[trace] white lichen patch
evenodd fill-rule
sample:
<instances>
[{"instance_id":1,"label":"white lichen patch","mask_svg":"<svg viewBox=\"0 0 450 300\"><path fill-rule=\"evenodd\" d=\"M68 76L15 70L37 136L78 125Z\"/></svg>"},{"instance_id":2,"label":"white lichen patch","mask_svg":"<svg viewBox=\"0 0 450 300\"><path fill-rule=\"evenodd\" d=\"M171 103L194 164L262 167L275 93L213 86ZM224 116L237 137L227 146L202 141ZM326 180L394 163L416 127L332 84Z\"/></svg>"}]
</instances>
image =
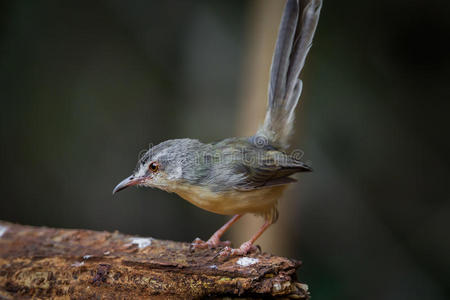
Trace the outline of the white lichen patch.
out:
<instances>
[{"instance_id":1,"label":"white lichen patch","mask_svg":"<svg viewBox=\"0 0 450 300\"><path fill-rule=\"evenodd\" d=\"M84 265L86 263L83 261L81 262L76 262L72 264L71 265L71 266L76 267L80 267Z\"/></svg>"},{"instance_id":2,"label":"white lichen patch","mask_svg":"<svg viewBox=\"0 0 450 300\"><path fill-rule=\"evenodd\" d=\"M217 269L217 266L213 264L214 265L210 265L209 268L212 269Z\"/></svg>"},{"instance_id":3,"label":"white lichen patch","mask_svg":"<svg viewBox=\"0 0 450 300\"><path fill-rule=\"evenodd\" d=\"M139 249L144 248L151 245L152 242L152 238L144 238L134 237L132 238L131 239L131 244L133 244L137 245Z\"/></svg>"},{"instance_id":4,"label":"white lichen patch","mask_svg":"<svg viewBox=\"0 0 450 300\"><path fill-rule=\"evenodd\" d=\"M0 225L0 239L3 235L7 230L8 228L9 227L5 226Z\"/></svg>"},{"instance_id":5,"label":"white lichen patch","mask_svg":"<svg viewBox=\"0 0 450 300\"><path fill-rule=\"evenodd\" d=\"M273 290L274 292L278 292L281 291L282 287L280 283L279 282L275 282L273 285Z\"/></svg>"},{"instance_id":6,"label":"white lichen patch","mask_svg":"<svg viewBox=\"0 0 450 300\"><path fill-rule=\"evenodd\" d=\"M83 258L85 260L87 260L93 256L94 255L84 255Z\"/></svg>"},{"instance_id":7,"label":"white lichen patch","mask_svg":"<svg viewBox=\"0 0 450 300\"><path fill-rule=\"evenodd\" d=\"M255 258L245 257L241 257L237 262L238 265L245 267L255 264L259 261L259 260Z\"/></svg>"}]
</instances>

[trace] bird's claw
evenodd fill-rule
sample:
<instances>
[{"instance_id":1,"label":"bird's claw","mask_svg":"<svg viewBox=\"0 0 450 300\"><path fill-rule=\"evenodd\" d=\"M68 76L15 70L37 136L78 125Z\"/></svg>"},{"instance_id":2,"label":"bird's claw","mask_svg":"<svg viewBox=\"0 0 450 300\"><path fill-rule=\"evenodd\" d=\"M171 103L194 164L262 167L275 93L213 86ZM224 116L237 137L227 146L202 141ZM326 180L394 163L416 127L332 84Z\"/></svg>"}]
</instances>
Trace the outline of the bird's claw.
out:
<instances>
[{"instance_id":1,"label":"bird's claw","mask_svg":"<svg viewBox=\"0 0 450 300\"><path fill-rule=\"evenodd\" d=\"M191 243L191 247L195 249L211 249L221 247L227 247L231 246L231 242L229 241L220 241L219 239L211 238L207 241L206 242L198 238L197 238Z\"/></svg>"},{"instance_id":2,"label":"bird's claw","mask_svg":"<svg viewBox=\"0 0 450 300\"><path fill-rule=\"evenodd\" d=\"M253 245L251 242L248 241L244 243L238 248L234 249L228 246L226 246L221 252L220 250L219 256L224 257L240 256L245 255L251 252L254 252L259 250L259 248Z\"/></svg>"}]
</instances>

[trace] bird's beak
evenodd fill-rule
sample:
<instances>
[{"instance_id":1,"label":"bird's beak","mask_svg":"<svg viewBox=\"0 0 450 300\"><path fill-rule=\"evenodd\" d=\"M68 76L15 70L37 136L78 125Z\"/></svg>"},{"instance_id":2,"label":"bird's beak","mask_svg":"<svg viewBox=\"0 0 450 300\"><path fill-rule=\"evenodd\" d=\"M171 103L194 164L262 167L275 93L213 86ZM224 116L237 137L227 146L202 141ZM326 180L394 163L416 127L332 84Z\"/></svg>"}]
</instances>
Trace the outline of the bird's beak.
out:
<instances>
[{"instance_id":1,"label":"bird's beak","mask_svg":"<svg viewBox=\"0 0 450 300\"><path fill-rule=\"evenodd\" d=\"M142 182L142 178L135 178L134 176L130 176L121 181L113 190L112 194L114 194L130 186L136 185Z\"/></svg>"}]
</instances>

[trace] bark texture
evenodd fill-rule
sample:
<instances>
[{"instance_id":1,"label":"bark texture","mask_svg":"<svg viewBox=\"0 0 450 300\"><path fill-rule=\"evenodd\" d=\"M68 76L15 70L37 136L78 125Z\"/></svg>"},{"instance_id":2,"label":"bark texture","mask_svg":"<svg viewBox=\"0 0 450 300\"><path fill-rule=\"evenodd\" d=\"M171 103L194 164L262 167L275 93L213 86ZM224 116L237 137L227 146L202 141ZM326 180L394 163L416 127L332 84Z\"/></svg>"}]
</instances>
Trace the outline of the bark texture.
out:
<instances>
[{"instance_id":1,"label":"bark texture","mask_svg":"<svg viewBox=\"0 0 450 300\"><path fill-rule=\"evenodd\" d=\"M167 299L193 299L205 297L243 297L252 298L273 297L308 298L307 286L296 281L296 269L300 266L300 262L287 258L274 256L264 253L255 253L242 257L222 258L217 256L218 250L191 249L190 244L124 235L118 232L101 232L86 230L73 230L26 226L0 221L0 298L6 299L36 297L66 298L134 299L138 298Z\"/></svg>"}]
</instances>

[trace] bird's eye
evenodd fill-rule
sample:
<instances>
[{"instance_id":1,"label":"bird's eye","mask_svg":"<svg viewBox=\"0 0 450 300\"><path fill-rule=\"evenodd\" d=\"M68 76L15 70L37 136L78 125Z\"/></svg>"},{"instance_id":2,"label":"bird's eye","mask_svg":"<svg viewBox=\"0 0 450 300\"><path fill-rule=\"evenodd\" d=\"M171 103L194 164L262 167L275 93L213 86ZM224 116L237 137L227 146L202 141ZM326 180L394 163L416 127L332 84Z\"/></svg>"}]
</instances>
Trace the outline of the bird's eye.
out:
<instances>
[{"instance_id":1,"label":"bird's eye","mask_svg":"<svg viewBox=\"0 0 450 300\"><path fill-rule=\"evenodd\" d=\"M157 172L159 168L159 165L155 162L153 162L149 164L149 170L151 170L153 172Z\"/></svg>"}]
</instances>

